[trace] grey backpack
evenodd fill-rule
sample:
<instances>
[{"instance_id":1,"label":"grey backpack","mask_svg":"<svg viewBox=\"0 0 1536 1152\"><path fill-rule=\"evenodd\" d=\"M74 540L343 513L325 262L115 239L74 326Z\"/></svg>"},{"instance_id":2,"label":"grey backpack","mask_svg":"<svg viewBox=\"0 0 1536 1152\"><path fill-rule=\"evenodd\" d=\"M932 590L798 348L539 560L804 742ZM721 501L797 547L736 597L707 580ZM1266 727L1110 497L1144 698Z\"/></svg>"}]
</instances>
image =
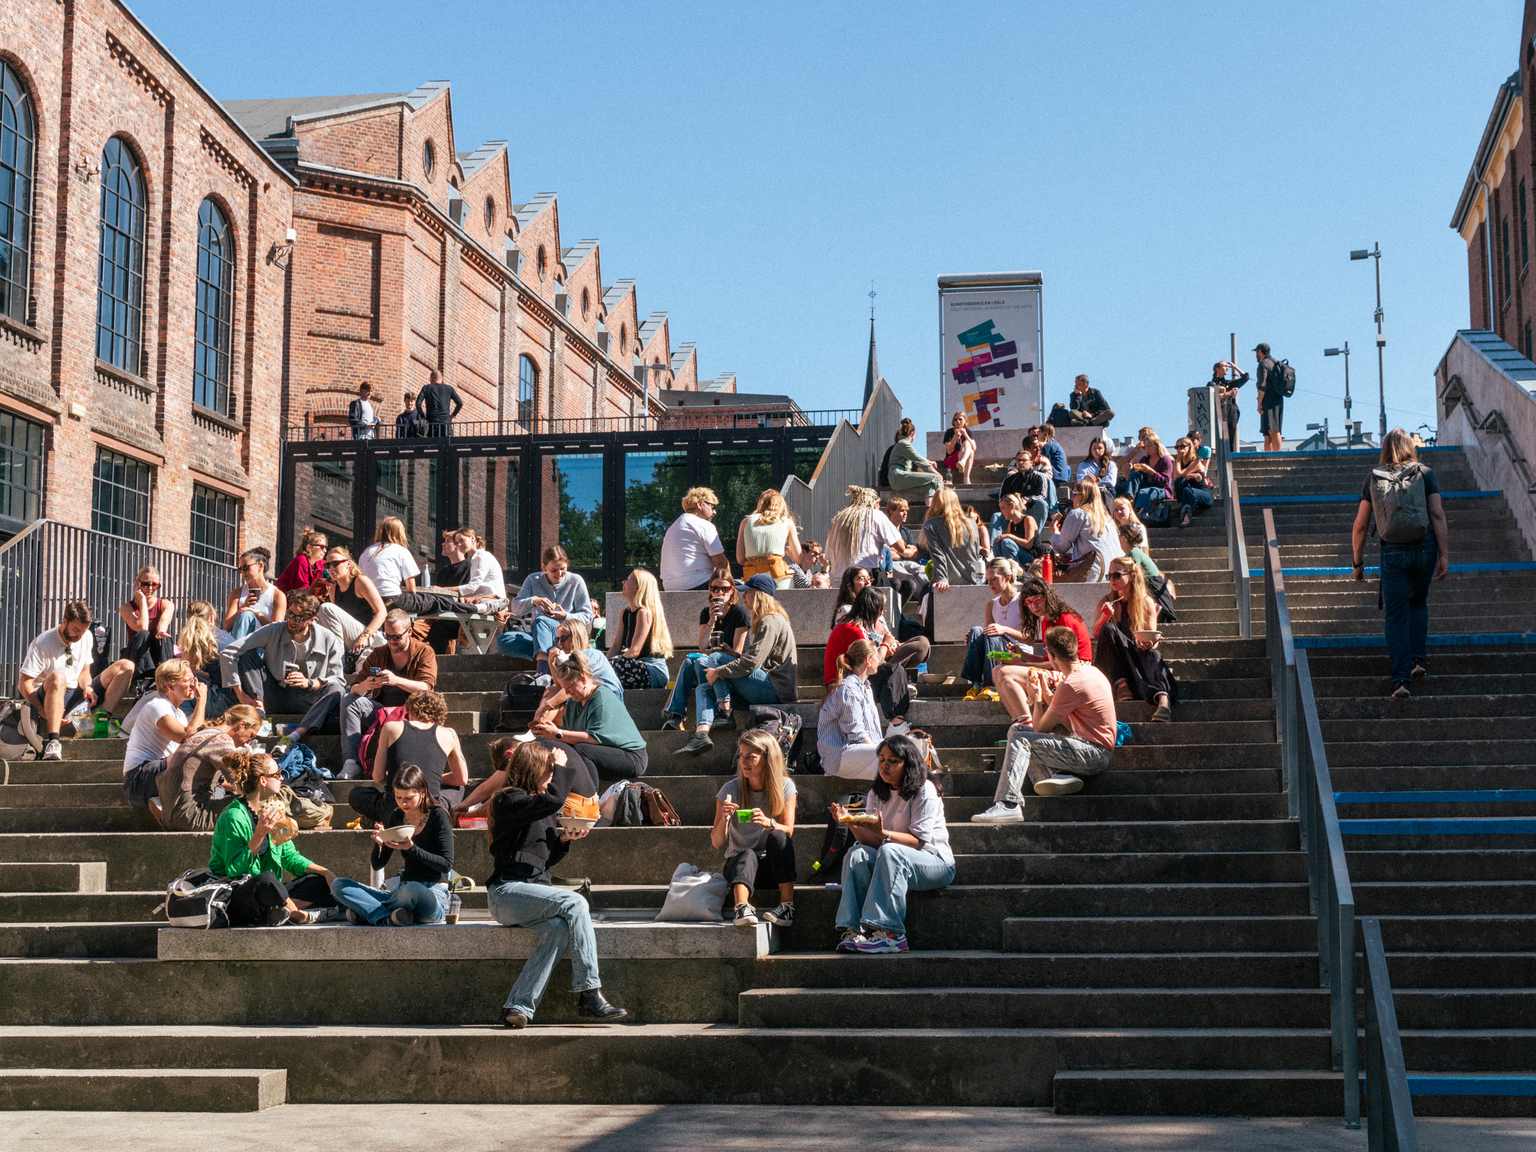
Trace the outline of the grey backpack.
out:
<instances>
[{"instance_id":1,"label":"grey backpack","mask_svg":"<svg viewBox=\"0 0 1536 1152\"><path fill-rule=\"evenodd\" d=\"M1403 544L1416 542L1425 536L1429 528L1426 488L1423 477L1424 467L1415 461L1398 465L1375 468L1371 474L1371 495L1375 524L1379 537L1384 543Z\"/></svg>"}]
</instances>

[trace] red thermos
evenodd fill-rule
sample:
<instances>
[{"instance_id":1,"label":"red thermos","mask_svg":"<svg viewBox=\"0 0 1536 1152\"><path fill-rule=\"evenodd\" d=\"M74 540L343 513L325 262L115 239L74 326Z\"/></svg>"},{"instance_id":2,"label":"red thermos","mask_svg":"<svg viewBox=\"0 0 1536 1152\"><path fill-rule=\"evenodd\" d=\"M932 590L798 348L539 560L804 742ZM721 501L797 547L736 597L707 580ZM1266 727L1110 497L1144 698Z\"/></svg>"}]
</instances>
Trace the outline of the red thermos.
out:
<instances>
[{"instance_id":1,"label":"red thermos","mask_svg":"<svg viewBox=\"0 0 1536 1152\"><path fill-rule=\"evenodd\" d=\"M1053 583L1053 568L1052 555L1048 552L1044 557L1042 563L1042 577L1046 583Z\"/></svg>"}]
</instances>

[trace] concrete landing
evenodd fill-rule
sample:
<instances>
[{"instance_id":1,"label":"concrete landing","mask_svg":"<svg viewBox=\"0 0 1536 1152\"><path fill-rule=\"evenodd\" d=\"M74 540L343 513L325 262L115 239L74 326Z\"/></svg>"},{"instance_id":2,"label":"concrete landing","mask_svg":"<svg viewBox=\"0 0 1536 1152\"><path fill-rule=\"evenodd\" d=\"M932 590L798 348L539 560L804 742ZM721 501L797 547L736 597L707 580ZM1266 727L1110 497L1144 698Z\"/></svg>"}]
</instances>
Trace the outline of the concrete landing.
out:
<instances>
[{"instance_id":1,"label":"concrete landing","mask_svg":"<svg viewBox=\"0 0 1536 1152\"><path fill-rule=\"evenodd\" d=\"M214 931L162 927L158 933L157 958L162 961L437 961L527 959L534 950L539 936L532 929L510 929L483 919L453 925L422 925L405 928L323 924L312 928L260 928ZM593 923L599 960L762 958L779 951L779 929L767 923L738 928L728 923L658 923L648 919L627 919L608 914Z\"/></svg>"}]
</instances>

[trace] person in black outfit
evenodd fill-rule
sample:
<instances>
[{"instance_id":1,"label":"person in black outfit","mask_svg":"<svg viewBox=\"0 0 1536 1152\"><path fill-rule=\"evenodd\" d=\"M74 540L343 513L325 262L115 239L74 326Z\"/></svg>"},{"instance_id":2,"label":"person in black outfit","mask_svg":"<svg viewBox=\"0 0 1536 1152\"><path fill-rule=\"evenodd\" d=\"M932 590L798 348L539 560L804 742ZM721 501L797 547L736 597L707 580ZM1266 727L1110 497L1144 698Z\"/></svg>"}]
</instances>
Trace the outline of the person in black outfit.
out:
<instances>
[{"instance_id":1,"label":"person in black outfit","mask_svg":"<svg viewBox=\"0 0 1536 1152\"><path fill-rule=\"evenodd\" d=\"M1017 495L1023 503L1025 512L1036 520L1037 525L1044 525L1049 517L1049 476L1036 467L1039 451L1025 446L1016 454L1012 470L1005 476L999 494L999 499L1010 494Z\"/></svg>"},{"instance_id":2,"label":"person in black outfit","mask_svg":"<svg viewBox=\"0 0 1536 1152\"><path fill-rule=\"evenodd\" d=\"M1054 405L1048 422L1055 427L1107 427L1114 414L1098 390L1090 387L1088 376L1079 374L1075 379L1074 390L1069 396L1067 405L1058 404Z\"/></svg>"},{"instance_id":3,"label":"person in black outfit","mask_svg":"<svg viewBox=\"0 0 1536 1152\"><path fill-rule=\"evenodd\" d=\"M372 772L373 787L353 787L348 798L349 804L359 815L378 824L386 819L395 779L406 766L416 765L425 775L430 793L452 806L461 802L468 780L467 765L457 733L445 724L448 710L444 696L434 691L415 692L405 703L405 719L385 723L378 732Z\"/></svg>"},{"instance_id":4,"label":"person in black outfit","mask_svg":"<svg viewBox=\"0 0 1536 1152\"><path fill-rule=\"evenodd\" d=\"M408 391L403 394L402 411L395 417L395 435L397 439L416 437L424 435L424 420L416 410L415 395Z\"/></svg>"},{"instance_id":5,"label":"person in black outfit","mask_svg":"<svg viewBox=\"0 0 1536 1152\"><path fill-rule=\"evenodd\" d=\"M374 845L369 864L375 872L382 872L393 853L399 850L403 863L395 891L391 892L340 877L331 884L331 892L352 924L405 926L443 922L449 899L448 881L454 858L454 839L449 809L429 790L426 774L414 765L405 765L394 777L394 803L384 821L373 829ZM383 829L408 826L413 830L404 843L386 844Z\"/></svg>"},{"instance_id":6,"label":"person in black outfit","mask_svg":"<svg viewBox=\"0 0 1536 1152\"><path fill-rule=\"evenodd\" d=\"M1249 380L1249 375L1241 370L1233 362L1218 362L1214 365L1211 385L1217 388L1221 415L1226 429L1230 453L1238 452L1238 426L1240 418L1240 406L1237 398L1239 389ZM1228 380L1228 372L1234 375Z\"/></svg>"},{"instance_id":7,"label":"person in black outfit","mask_svg":"<svg viewBox=\"0 0 1536 1152\"><path fill-rule=\"evenodd\" d=\"M463 407L462 399L453 387L444 383L440 371L431 370L429 384L422 389L416 401L416 410L426 422L425 435L433 437L451 436L453 419Z\"/></svg>"},{"instance_id":8,"label":"person in black outfit","mask_svg":"<svg viewBox=\"0 0 1536 1152\"><path fill-rule=\"evenodd\" d=\"M549 870L567 855L570 841L586 836L587 829L566 829L559 824L559 815L569 795L591 796L597 785L582 760L533 741L518 746L504 765L508 782L489 802L487 835L495 869L486 884L490 912L501 925L530 927L540 935L536 948L524 963L499 1016L504 1027L524 1028L532 1019L555 964L568 949L572 968L572 991L578 993L578 1015L601 1020L618 1020L628 1014L602 996L593 928L587 902L576 890L554 887Z\"/></svg>"},{"instance_id":9,"label":"person in black outfit","mask_svg":"<svg viewBox=\"0 0 1536 1152\"><path fill-rule=\"evenodd\" d=\"M1282 447L1283 385L1275 360L1271 357L1269 344L1259 343L1254 349L1258 362L1255 380L1260 416L1260 431L1264 438L1264 451L1280 451Z\"/></svg>"}]
</instances>

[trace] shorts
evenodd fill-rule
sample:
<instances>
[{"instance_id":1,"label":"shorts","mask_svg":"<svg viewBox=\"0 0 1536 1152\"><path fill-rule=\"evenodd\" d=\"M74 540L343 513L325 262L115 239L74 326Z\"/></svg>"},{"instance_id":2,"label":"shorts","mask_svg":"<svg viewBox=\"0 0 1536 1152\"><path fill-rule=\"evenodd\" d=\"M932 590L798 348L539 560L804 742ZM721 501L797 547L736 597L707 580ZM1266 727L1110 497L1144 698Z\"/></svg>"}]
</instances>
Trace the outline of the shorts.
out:
<instances>
[{"instance_id":1,"label":"shorts","mask_svg":"<svg viewBox=\"0 0 1536 1152\"><path fill-rule=\"evenodd\" d=\"M64 699L63 715L67 716L85 702L85 694L79 687L69 688ZM104 690L100 677L96 676L90 681L90 688L93 694L96 706L100 705L104 698Z\"/></svg>"},{"instance_id":2,"label":"shorts","mask_svg":"<svg viewBox=\"0 0 1536 1152\"><path fill-rule=\"evenodd\" d=\"M1273 405L1264 407L1261 412L1260 434L1266 434L1273 433L1278 435L1282 432L1283 402L1278 400Z\"/></svg>"}]
</instances>

